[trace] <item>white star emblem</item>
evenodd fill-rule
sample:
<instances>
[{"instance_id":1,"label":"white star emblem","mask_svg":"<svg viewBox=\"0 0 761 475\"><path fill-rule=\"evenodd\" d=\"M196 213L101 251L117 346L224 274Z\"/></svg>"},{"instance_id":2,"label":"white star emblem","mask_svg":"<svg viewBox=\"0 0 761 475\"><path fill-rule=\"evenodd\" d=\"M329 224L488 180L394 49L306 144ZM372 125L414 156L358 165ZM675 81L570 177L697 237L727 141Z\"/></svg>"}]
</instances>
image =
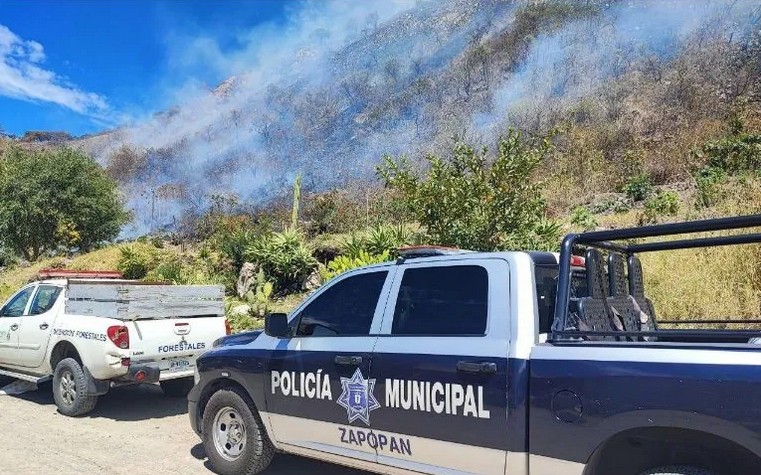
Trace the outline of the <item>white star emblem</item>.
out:
<instances>
[{"instance_id":1,"label":"white star emblem","mask_svg":"<svg viewBox=\"0 0 761 475\"><path fill-rule=\"evenodd\" d=\"M365 380L359 368L358 367L351 378L340 377L343 391L340 397L338 398L337 403L346 409L349 423L357 419L362 420L366 425L370 426L370 412L380 407L380 405L373 394L375 379L369 379Z\"/></svg>"}]
</instances>

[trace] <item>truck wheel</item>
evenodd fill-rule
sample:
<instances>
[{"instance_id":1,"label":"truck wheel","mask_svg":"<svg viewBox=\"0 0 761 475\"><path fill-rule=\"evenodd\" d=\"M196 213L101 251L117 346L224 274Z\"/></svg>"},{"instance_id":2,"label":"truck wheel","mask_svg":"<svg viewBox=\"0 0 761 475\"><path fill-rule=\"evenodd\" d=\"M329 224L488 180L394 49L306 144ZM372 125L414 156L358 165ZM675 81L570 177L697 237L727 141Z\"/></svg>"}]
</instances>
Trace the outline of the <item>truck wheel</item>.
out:
<instances>
[{"instance_id":1,"label":"truck wheel","mask_svg":"<svg viewBox=\"0 0 761 475\"><path fill-rule=\"evenodd\" d=\"M716 475L714 472L700 468L685 466L667 466L665 467L661 467L649 470L642 473L639 475Z\"/></svg>"},{"instance_id":2,"label":"truck wheel","mask_svg":"<svg viewBox=\"0 0 761 475\"><path fill-rule=\"evenodd\" d=\"M54 399L59 411L63 414L69 416L80 416L92 411L96 404L98 398L88 394L88 384L87 377L80 364L74 358L65 358L57 364L54 372L53 381L53 391Z\"/></svg>"},{"instance_id":3,"label":"truck wheel","mask_svg":"<svg viewBox=\"0 0 761 475\"><path fill-rule=\"evenodd\" d=\"M160 381L160 385L166 397L186 397L194 385L194 381L193 376L189 378L181 378L163 381Z\"/></svg>"},{"instance_id":4,"label":"truck wheel","mask_svg":"<svg viewBox=\"0 0 761 475\"><path fill-rule=\"evenodd\" d=\"M223 475L252 475L260 473L268 467L274 455L274 449L266 433L259 416L248 402L249 398L238 388L228 388L217 391L210 399L205 408L202 424L202 434L203 444L212 469L216 473Z\"/></svg>"}]
</instances>

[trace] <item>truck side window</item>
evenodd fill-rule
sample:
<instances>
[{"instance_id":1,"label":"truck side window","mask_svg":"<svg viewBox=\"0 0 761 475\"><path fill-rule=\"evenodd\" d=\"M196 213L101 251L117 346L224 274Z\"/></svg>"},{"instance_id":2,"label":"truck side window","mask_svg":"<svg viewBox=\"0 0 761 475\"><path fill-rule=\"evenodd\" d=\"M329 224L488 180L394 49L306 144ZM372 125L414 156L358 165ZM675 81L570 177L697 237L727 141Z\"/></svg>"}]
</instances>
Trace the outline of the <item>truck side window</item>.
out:
<instances>
[{"instance_id":1,"label":"truck side window","mask_svg":"<svg viewBox=\"0 0 761 475\"><path fill-rule=\"evenodd\" d=\"M55 303L62 290L61 287L46 285L40 285L38 290L32 302L30 310L30 315L38 315L49 311Z\"/></svg>"},{"instance_id":2,"label":"truck side window","mask_svg":"<svg viewBox=\"0 0 761 475\"><path fill-rule=\"evenodd\" d=\"M29 287L24 289L13 298L2 310L0 317L19 317L23 315L27 304L35 288L33 287Z\"/></svg>"},{"instance_id":3,"label":"truck side window","mask_svg":"<svg viewBox=\"0 0 761 475\"><path fill-rule=\"evenodd\" d=\"M387 271L365 273L349 277L333 285L318 296L301 311L296 336L368 335L379 298L388 273Z\"/></svg>"},{"instance_id":4,"label":"truck side window","mask_svg":"<svg viewBox=\"0 0 761 475\"><path fill-rule=\"evenodd\" d=\"M488 272L484 267L471 265L465 266L414 268L405 270L396 304L391 334L406 335L485 335L488 309Z\"/></svg>"}]
</instances>

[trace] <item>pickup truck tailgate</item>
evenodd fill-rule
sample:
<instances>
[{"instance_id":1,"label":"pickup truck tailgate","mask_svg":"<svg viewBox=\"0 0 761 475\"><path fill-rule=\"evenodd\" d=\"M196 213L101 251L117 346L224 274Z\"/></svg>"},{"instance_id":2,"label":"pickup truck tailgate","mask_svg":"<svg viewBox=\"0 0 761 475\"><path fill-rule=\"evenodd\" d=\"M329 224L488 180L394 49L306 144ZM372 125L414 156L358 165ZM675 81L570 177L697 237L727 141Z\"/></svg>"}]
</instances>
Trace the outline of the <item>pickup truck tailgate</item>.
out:
<instances>
[{"instance_id":1,"label":"pickup truck tailgate","mask_svg":"<svg viewBox=\"0 0 761 475\"><path fill-rule=\"evenodd\" d=\"M129 330L131 358L134 363L149 362L158 362L162 380L192 375L195 365L195 359L202 353L212 347L212 343L219 337L226 335L226 329L225 318L220 316L209 317L175 318L140 320L125 323Z\"/></svg>"},{"instance_id":2,"label":"pickup truck tailgate","mask_svg":"<svg viewBox=\"0 0 761 475\"><path fill-rule=\"evenodd\" d=\"M193 375L196 357L210 348L215 340L227 333L224 315L224 287L215 285L176 285L125 280L114 280L70 279L67 288L66 313L73 315L96 316L120 320L128 328L131 363L158 363L161 379L170 379Z\"/></svg>"}]
</instances>

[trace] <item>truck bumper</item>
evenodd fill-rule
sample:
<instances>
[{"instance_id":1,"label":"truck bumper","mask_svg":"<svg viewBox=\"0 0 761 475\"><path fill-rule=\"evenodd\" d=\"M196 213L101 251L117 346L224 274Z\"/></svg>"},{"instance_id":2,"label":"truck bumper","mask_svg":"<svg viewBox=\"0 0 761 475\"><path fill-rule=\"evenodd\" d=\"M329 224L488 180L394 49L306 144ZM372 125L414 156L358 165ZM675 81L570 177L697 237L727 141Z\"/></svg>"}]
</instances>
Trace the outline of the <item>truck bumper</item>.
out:
<instances>
[{"instance_id":1,"label":"truck bumper","mask_svg":"<svg viewBox=\"0 0 761 475\"><path fill-rule=\"evenodd\" d=\"M160 371L158 363L152 362L146 363L134 363L130 364L127 374L119 378L117 381L121 383L155 383L159 381L160 377Z\"/></svg>"}]
</instances>

